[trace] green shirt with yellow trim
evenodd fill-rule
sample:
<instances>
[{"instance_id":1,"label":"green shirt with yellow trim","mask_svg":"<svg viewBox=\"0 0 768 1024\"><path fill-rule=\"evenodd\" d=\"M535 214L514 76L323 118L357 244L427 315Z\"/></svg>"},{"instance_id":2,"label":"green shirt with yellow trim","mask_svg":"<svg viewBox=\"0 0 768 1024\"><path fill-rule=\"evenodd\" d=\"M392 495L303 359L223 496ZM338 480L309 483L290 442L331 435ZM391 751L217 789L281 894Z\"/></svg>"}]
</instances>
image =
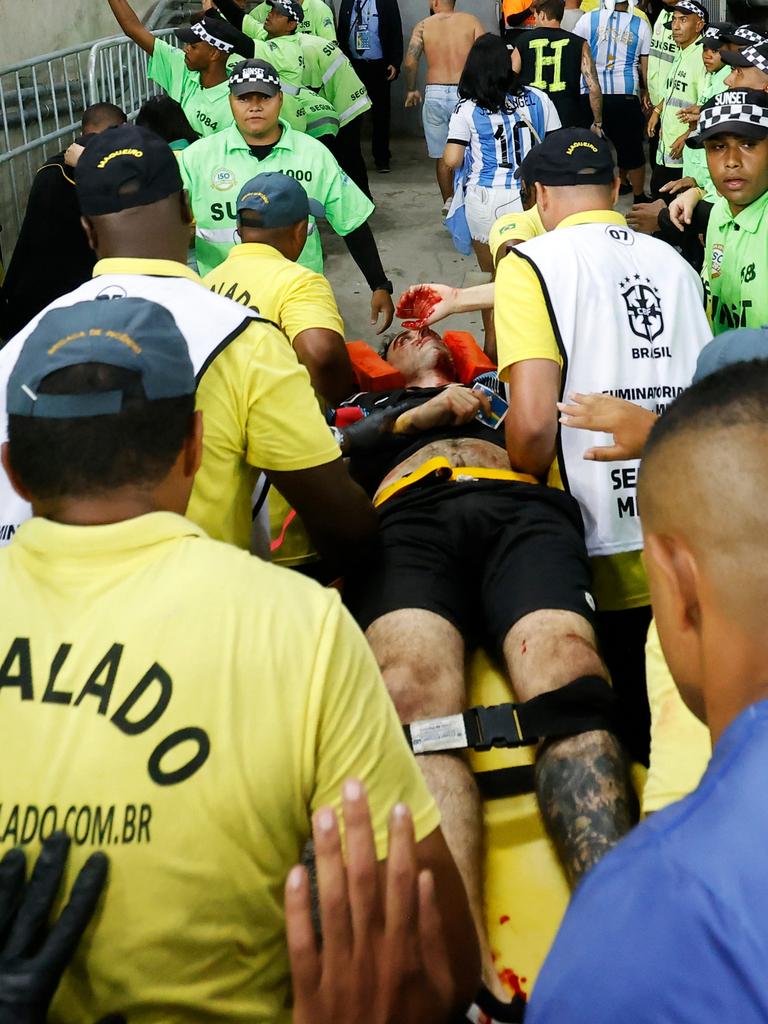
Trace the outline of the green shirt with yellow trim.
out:
<instances>
[{"instance_id":1,"label":"green shirt with yellow trim","mask_svg":"<svg viewBox=\"0 0 768 1024\"><path fill-rule=\"evenodd\" d=\"M662 9L654 25L648 62L648 89L651 102L654 106L658 105L665 96L667 78L678 47L672 36L671 28L672 12Z\"/></svg>"},{"instance_id":2,"label":"green shirt with yellow trim","mask_svg":"<svg viewBox=\"0 0 768 1024\"><path fill-rule=\"evenodd\" d=\"M677 116L682 109L698 104L705 85L705 80L708 74L702 60L702 48L694 41L685 48L677 50L670 67L662 99L664 104L660 119L659 142L657 163L670 168L679 167L682 171L683 157L672 157L670 150L677 139L686 132L687 127Z\"/></svg>"},{"instance_id":3,"label":"green shirt with yellow trim","mask_svg":"<svg viewBox=\"0 0 768 1024\"><path fill-rule=\"evenodd\" d=\"M184 51L156 37L153 52L148 63L147 76L159 85L174 100L180 104L193 130L205 137L221 131L233 124L233 116L229 99L230 94L228 80L209 88L202 88L199 73L190 71L186 66Z\"/></svg>"},{"instance_id":4,"label":"green shirt with yellow trim","mask_svg":"<svg viewBox=\"0 0 768 1024\"><path fill-rule=\"evenodd\" d=\"M320 142L294 130L281 117L282 135L270 153L262 159L255 157L235 124L225 131L194 143L180 155L180 167L185 187L189 192L196 221L196 253L200 275L204 276L223 261L236 242L236 200L242 186L259 173L274 171L286 174L302 184L308 195L324 206L326 219L336 233L343 236L355 230L367 221L375 206L341 169L329 150ZM323 260L321 243L314 219L310 216L310 232L298 263L322 274Z\"/></svg>"},{"instance_id":5,"label":"green shirt with yellow trim","mask_svg":"<svg viewBox=\"0 0 768 1024\"><path fill-rule=\"evenodd\" d=\"M304 18L298 27L298 32L314 35L333 41L337 39L333 13L330 7L321 0L302 0L302 6L304 13ZM262 2L244 17L242 29L244 33L255 39L266 39L267 35L263 25L270 11L270 7L266 2Z\"/></svg>"},{"instance_id":6,"label":"green shirt with yellow trim","mask_svg":"<svg viewBox=\"0 0 768 1024\"><path fill-rule=\"evenodd\" d=\"M550 359L562 367L562 358L539 279L534 268L526 260L509 258L501 261L497 269L494 311L497 335L499 377L505 381L509 379L509 367L516 363L532 359ZM651 602L641 551L629 551L617 554L590 558L593 577L593 591L599 611L621 610L645 606ZM554 230L579 224L600 223L626 225L625 218L614 210L587 211L565 218ZM559 465L556 458L549 471L547 482L550 486L563 488Z\"/></svg>"},{"instance_id":7,"label":"green shirt with yellow trim","mask_svg":"<svg viewBox=\"0 0 768 1024\"><path fill-rule=\"evenodd\" d=\"M768 323L768 190L734 217L726 198L718 197L713 207L707 228L704 263L702 274L707 300L707 311L715 335L734 328L758 328Z\"/></svg>"}]
</instances>

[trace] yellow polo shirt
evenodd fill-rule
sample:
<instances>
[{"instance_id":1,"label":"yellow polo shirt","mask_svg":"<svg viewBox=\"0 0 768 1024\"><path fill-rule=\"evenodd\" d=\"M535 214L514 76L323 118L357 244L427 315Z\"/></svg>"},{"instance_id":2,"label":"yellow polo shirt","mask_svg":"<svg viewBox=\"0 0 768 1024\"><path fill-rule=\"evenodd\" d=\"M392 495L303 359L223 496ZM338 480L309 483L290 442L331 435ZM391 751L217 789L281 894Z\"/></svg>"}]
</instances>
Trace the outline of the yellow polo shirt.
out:
<instances>
[{"instance_id":1,"label":"yellow polo shirt","mask_svg":"<svg viewBox=\"0 0 768 1024\"><path fill-rule=\"evenodd\" d=\"M204 413L203 461L196 478L187 513L190 519L204 529L209 536L249 550L251 540L252 518L251 498L260 470L293 471L321 466L340 458L340 450L321 414L307 371L297 360L278 328L256 321L226 346L204 372L197 391L197 407ZM134 274L188 278L204 284L193 271L179 263L164 260L110 259L98 262L93 275Z\"/></svg>"},{"instance_id":2,"label":"yellow polo shirt","mask_svg":"<svg viewBox=\"0 0 768 1024\"><path fill-rule=\"evenodd\" d=\"M335 592L205 537L201 530L180 516L160 511L107 526L76 527L33 518L0 553L0 855L21 842L34 859L42 838L61 827L74 839L63 887L67 892L89 853L102 848L110 855L109 884L96 916L63 979L48 1019L56 1024L91 1024L109 1012L121 1012L133 1024L290 1024L288 960L284 934L283 886L310 833L310 815L321 806L339 807L341 786L348 776L361 779L368 789L379 858L385 857L388 813L396 802L405 801L413 812L418 841L435 831L440 817L414 760L368 644Z\"/></svg>"},{"instance_id":3,"label":"yellow polo shirt","mask_svg":"<svg viewBox=\"0 0 768 1024\"><path fill-rule=\"evenodd\" d=\"M253 309L279 326L292 344L301 332L313 328L320 328L334 331L344 338L344 326L331 286L324 276L289 260L272 246L261 243L242 243L233 248L225 261L209 273L202 282L213 291Z\"/></svg>"},{"instance_id":4,"label":"yellow polo shirt","mask_svg":"<svg viewBox=\"0 0 768 1024\"><path fill-rule=\"evenodd\" d=\"M535 205L531 210L507 214L496 220L489 235L489 246L494 263L498 263L497 254L502 244L510 240L526 241L547 233L541 220L538 209Z\"/></svg>"},{"instance_id":5,"label":"yellow polo shirt","mask_svg":"<svg viewBox=\"0 0 768 1024\"><path fill-rule=\"evenodd\" d=\"M647 686L651 715L651 741L650 762L642 797L642 812L646 814L659 810L689 794L698 785L711 757L711 738L707 728L685 705L671 675L662 650L655 621L650 626L645 649Z\"/></svg>"},{"instance_id":6,"label":"yellow polo shirt","mask_svg":"<svg viewBox=\"0 0 768 1024\"><path fill-rule=\"evenodd\" d=\"M562 360L540 283L533 267L525 259L504 259L499 265L496 279L494 317L496 326L499 373L502 380L509 380L509 366L529 359L550 359L562 367ZM647 580L642 560L642 551L634 551L591 558L593 589L599 610L608 611L640 607L650 603ZM617 212L601 210L583 212L565 218L555 229L589 223L613 223L626 226L625 218ZM563 488L556 459L550 469L548 481L551 486Z\"/></svg>"}]
</instances>

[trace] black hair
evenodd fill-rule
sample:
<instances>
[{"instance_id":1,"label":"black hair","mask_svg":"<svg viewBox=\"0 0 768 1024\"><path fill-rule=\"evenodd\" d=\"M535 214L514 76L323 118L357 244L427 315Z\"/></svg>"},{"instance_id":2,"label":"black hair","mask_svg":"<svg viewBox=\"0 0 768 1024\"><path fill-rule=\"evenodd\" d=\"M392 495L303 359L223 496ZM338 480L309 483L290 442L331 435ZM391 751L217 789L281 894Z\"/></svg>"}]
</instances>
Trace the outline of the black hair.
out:
<instances>
[{"instance_id":1,"label":"black hair","mask_svg":"<svg viewBox=\"0 0 768 1024\"><path fill-rule=\"evenodd\" d=\"M113 126L127 123L127 116L121 108L112 103L100 102L87 107L84 112L81 124L82 131L98 130Z\"/></svg>"},{"instance_id":2,"label":"black hair","mask_svg":"<svg viewBox=\"0 0 768 1024\"><path fill-rule=\"evenodd\" d=\"M707 376L683 392L670 406L655 424L644 449L644 461L667 441L686 432L694 432L713 427L750 426L768 427L768 359L759 359L735 363Z\"/></svg>"},{"instance_id":3,"label":"black hair","mask_svg":"<svg viewBox=\"0 0 768 1024\"><path fill-rule=\"evenodd\" d=\"M458 87L458 93L461 98L474 100L478 106L490 112L498 112L504 108L509 94L517 94L522 92L518 77L512 69L509 49L501 38L491 33L486 33L476 39L468 54Z\"/></svg>"},{"instance_id":4,"label":"black hair","mask_svg":"<svg viewBox=\"0 0 768 1024\"><path fill-rule=\"evenodd\" d=\"M156 96L147 100L140 109L136 119L136 125L150 130L170 144L183 140L192 143L198 140L199 136L193 129L189 123L180 104L167 96Z\"/></svg>"},{"instance_id":5,"label":"black hair","mask_svg":"<svg viewBox=\"0 0 768 1024\"><path fill-rule=\"evenodd\" d=\"M550 20L562 21L565 8L565 0L532 0L531 8L534 12L543 14Z\"/></svg>"},{"instance_id":6,"label":"black hair","mask_svg":"<svg viewBox=\"0 0 768 1024\"><path fill-rule=\"evenodd\" d=\"M9 454L12 467L22 484L36 499L54 499L102 494L126 485L152 486L160 482L169 472L193 428L195 394L175 398L150 401L146 398L139 373L100 363L85 363L56 371L43 380L37 391L42 394L88 394L117 390L124 391L121 413L69 419L40 418L8 415Z\"/></svg>"}]
</instances>

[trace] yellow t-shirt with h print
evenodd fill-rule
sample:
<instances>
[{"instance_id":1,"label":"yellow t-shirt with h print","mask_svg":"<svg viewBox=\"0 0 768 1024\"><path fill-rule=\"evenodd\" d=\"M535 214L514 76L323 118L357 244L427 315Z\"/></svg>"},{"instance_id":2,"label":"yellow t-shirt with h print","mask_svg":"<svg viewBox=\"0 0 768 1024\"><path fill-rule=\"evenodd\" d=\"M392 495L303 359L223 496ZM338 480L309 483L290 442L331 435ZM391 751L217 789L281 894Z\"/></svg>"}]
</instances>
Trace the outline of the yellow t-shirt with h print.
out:
<instances>
[{"instance_id":1,"label":"yellow t-shirt with h print","mask_svg":"<svg viewBox=\"0 0 768 1024\"><path fill-rule=\"evenodd\" d=\"M11 544L0 551L0 651L0 855L22 842L33 859L43 837L62 827L74 838L63 888L68 890L90 852L103 848L111 857L108 887L89 931L65 974L48 1019L56 1024L90 1024L109 1012L122 1012L132 1024L228 1024L290 1024L288 961L284 934L283 887L288 870L300 859L314 809L332 804L338 811L344 779L358 777L368 789L379 858L385 857L388 813L399 800L412 807L418 841L435 831L440 817L412 755L368 644L335 592L208 538L186 518L160 511L107 526L77 527L35 518L22 525Z\"/></svg>"},{"instance_id":2,"label":"yellow t-shirt with h print","mask_svg":"<svg viewBox=\"0 0 768 1024\"><path fill-rule=\"evenodd\" d=\"M499 373L501 380L508 380L510 365L532 359L554 360L562 369L562 360L539 279L533 267L525 259L504 259L499 265L496 278L494 316L496 326ZM599 610L610 611L641 607L650 603L648 584L642 560L642 550L590 558L593 577L593 591ZM605 222L626 225L625 219L614 211L590 211L565 218L555 229L583 223ZM548 484L562 489L562 481L556 459L549 469Z\"/></svg>"},{"instance_id":3,"label":"yellow t-shirt with h print","mask_svg":"<svg viewBox=\"0 0 768 1024\"><path fill-rule=\"evenodd\" d=\"M324 276L289 260L271 245L260 243L242 243L233 248L225 261L203 278L204 284L215 292L251 308L278 326L293 344L297 335L310 328L320 328L334 331L344 338L344 325L331 286Z\"/></svg>"},{"instance_id":4,"label":"yellow t-shirt with h print","mask_svg":"<svg viewBox=\"0 0 768 1024\"><path fill-rule=\"evenodd\" d=\"M187 513L189 518L203 528L210 537L250 549L252 524L251 499L260 470L295 471L323 465L340 458L340 451L321 414L306 370L298 361L279 330L268 324L254 322L224 348L206 369L198 386L196 407L203 412L203 460L195 481ZM173 261L133 259L106 259L95 265L94 276L117 274L143 274L158 277L185 277L204 285L199 277L187 267Z\"/></svg>"}]
</instances>

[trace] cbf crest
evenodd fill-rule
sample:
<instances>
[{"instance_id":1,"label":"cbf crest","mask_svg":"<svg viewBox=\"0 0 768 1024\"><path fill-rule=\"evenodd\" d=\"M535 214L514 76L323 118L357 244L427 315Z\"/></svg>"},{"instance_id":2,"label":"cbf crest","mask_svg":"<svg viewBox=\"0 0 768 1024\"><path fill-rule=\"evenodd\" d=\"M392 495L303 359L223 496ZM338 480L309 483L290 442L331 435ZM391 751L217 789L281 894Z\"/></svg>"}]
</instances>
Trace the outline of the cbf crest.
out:
<instances>
[{"instance_id":1,"label":"cbf crest","mask_svg":"<svg viewBox=\"0 0 768 1024\"><path fill-rule=\"evenodd\" d=\"M625 304L628 321L632 333L650 345L664 330L664 321L659 290L654 285L649 278L636 274L621 281L619 287Z\"/></svg>"}]
</instances>

